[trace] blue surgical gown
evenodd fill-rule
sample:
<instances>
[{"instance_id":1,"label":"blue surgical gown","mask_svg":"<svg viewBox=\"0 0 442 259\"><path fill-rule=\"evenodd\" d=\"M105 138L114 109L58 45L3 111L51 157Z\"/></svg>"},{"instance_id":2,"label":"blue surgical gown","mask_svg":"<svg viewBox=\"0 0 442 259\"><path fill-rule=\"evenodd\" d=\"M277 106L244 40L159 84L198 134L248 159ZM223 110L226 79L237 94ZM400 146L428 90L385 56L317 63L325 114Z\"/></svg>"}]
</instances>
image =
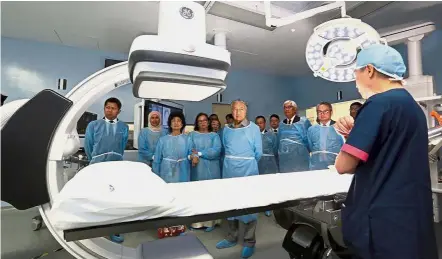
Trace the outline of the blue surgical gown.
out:
<instances>
[{"instance_id":1,"label":"blue surgical gown","mask_svg":"<svg viewBox=\"0 0 442 259\"><path fill-rule=\"evenodd\" d=\"M204 180L219 179L221 178L220 165L220 160L221 142L218 133L201 133L194 131L189 134L189 138L191 143L191 147L200 153L199 162L196 166L191 168L191 181L199 181Z\"/></svg>"},{"instance_id":2,"label":"blue surgical gown","mask_svg":"<svg viewBox=\"0 0 442 259\"><path fill-rule=\"evenodd\" d=\"M221 179L222 177L224 156L225 156L225 150L224 145L222 141L223 141L223 132L224 128L222 128L216 133L219 135L221 142L220 160L220 165Z\"/></svg>"},{"instance_id":3,"label":"blue surgical gown","mask_svg":"<svg viewBox=\"0 0 442 259\"><path fill-rule=\"evenodd\" d=\"M177 136L167 135L160 138L157 144L152 167L153 171L162 178L165 182L169 183L186 182L190 181L190 165L188 157L191 152L191 143L187 135L182 134Z\"/></svg>"},{"instance_id":4,"label":"blue surgical gown","mask_svg":"<svg viewBox=\"0 0 442 259\"><path fill-rule=\"evenodd\" d=\"M276 134L268 131L264 133L261 133L263 150L263 154L261 158L258 163L259 172L260 176L261 174L265 174L278 173L278 167L276 158L277 154L277 145Z\"/></svg>"},{"instance_id":5,"label":"blue surgical gown","mask_svg":"<svg viewBox=\"0 0 442 259\"><path fill-rule=\"evenodd\" d=\"M345 141L342 135L338 134L333 126L314 125L308 129L308 136L309 148L311 152L310 163L310 170L318 170L327 169L329 165L334 165L336 158L342 147Z\"/></svg>"},{"instance_id":6,"label":"blue surgical gown","mask_svg":"<svg viewBox=\"0 0 442 259\"><path fill-rule=\"evenodd\" d=\"M128 126L124 122L118 121L114 123L111 123L103 119L100 119L89 123L86 130L84 148L90 162L90 164L109 161L119 161L123 160L123 155L128 139Z\"/></svg>"},{"instance_id":7,"label":"blue surgical gown","mask_svg":"<svg viewBox=\"0 0 442 259\"><path fill-rule=\"evenodd\" d=\"M310 154L308 149L308 145L307 132L311 124L309 120L304 117L301 117L300 121L297 122L290 125L284 123L280 123L278 134L278 149L279 169L281 173L304 171L309 171L309 166Z\"/></svg>"},{"instance_id":8,"label":"blue surgical gown","mask_svg":"<svg viewBox=\"0 0 442 259\"><path fill-rule=\"evenodd\" d=\"M151 166L152 164L153 158L156 148L157 143L160 137L165 135L167 134L167 130L166 129L162 129L158 131L154 131L149 128L142 128L138 137L138 145L139 161L147 164Z\"/></svg>"},{"instance_id":9,"label":"blue surgical gown","mask_svg":"<svg viewBox=\"0 0 442 259\"><path fill-rule=\"evenodd\" d=\"M259 174L258 163L262 155L262 144L261 133L258 126L250 121L248 126L240 128L235 128L225 127L223 133L223 141L225 149L225 155L223 167L223 178L229 178L253 176ZM257 219L257 214L251 214L227 219L232 220L239 220L245 223L248 223Z\"/></svg>"},{"instance_id":10,"label":"blue surgical gown","mask_svg":"<svg viewBox=\"0 0 442 259\"><path fill-rule=\"evenodd\" d=\"M406 89L393 89L388 91L374 95L368 99L360 109L356 117L355 124L341 150L357 158L361 161L355 169L354 176L342 213L343 235L346 244L358 258L367 259L438 259L433 220L433 212L430 173L428 158L428 138L426 118L420 107Z\"/></svg>"}]
</instances>

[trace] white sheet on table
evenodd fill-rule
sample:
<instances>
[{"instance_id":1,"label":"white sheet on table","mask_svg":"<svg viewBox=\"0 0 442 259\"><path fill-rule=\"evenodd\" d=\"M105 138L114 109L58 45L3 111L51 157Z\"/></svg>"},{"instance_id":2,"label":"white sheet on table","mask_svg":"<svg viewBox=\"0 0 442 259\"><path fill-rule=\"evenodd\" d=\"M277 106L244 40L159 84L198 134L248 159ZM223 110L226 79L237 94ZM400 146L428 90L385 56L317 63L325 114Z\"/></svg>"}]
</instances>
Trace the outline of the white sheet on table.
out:
<instances>
[{"instance_id":1,"label":"white sheet on table","mask_svg":"<svg viewBox=\"0 0 442 259\"><path fill-rule=\"evenodd\" d=\"M94 164L83 169L70 181L66 185L56 198L50 214L51 221L55 227L62 230L76 228L171 216L188 216L197 215L276 204L288 201L333 194L348 191L352 176L346 175L339 175L331 170L311 171L292 173L263 175L250 177L172 184L166 184L162 179L155 175L147 165L135 162L119 161Z\"/></svg>"}]
</instances>

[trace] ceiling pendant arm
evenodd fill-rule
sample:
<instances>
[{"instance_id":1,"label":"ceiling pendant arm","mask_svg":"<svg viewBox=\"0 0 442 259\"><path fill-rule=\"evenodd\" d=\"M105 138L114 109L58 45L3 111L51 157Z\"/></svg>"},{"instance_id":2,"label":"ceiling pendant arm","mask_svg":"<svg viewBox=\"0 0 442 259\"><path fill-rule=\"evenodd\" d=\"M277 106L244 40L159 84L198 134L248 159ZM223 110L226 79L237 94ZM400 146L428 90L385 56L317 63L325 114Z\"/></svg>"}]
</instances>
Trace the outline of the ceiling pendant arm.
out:
<instances>
[{"instance_id":1,"label":"ceiling pendant arm","mask_svg":"<svg viewBox=\"0 0 442 259\"><path fill-rule=\"evenodd\" d=\"M272 18L271 9L271 1L264 1L265 11L266 25L270 27L279 27L291 24L298 21L306 19L318 14L336 9L341 9L341 17L347 17L346 10L346 6L344 1L339 1L329 4L315 8L305 11L297 13L296 14L281 18Z\"/></svg>"}]
</instances>

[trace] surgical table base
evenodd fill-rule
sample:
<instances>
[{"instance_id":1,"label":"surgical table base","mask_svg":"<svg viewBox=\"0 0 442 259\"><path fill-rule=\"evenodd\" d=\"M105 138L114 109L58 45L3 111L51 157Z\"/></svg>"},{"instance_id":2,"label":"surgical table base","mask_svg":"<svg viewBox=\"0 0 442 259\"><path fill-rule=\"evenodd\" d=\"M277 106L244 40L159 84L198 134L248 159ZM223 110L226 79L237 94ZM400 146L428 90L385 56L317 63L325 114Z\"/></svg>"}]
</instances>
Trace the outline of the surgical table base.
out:
<instances>
[{"instance_id":1,"label":"surgical table base","mask_svg":"<svg viewBox=\"0 0 442 259\"><path fill-rule=\"evenodd\" d=\"M302 202L297 206L274 211L275 219L279 225L288 230L283 242L283 247L289 254L291 259L295 258L312 259L343 259L352 258L343 241L341 229L341 208L346 195L342 194L338 194L331 197L322 197L317 199L307 200Z\"/></svg>"},{"instance_id":2,"label":"surgical table base","mask_svg":"<svg viewBox=\"0 0 442 259\"><path fill-rule=\"evenodd\" d=\"M168 217L145 220L141 220L105 225L72 229L64 230L63 232L65 241L74 241L107 236L117 233L122 233L120 234L142 231L148 229L155 229L166 226L187 225L197 222L201 222L220 219L237 216L262 212L297 206L301 203L302 200L295 200L267 206L251 208L215 213L185 217ZM323 198L326 199L330 199L331 195Z\"/></svg>"},{"instance_id":3,"label":"surgical table base","mask_svg":"<svg viewBox=\"0 0 442 259\"><path fill-rule=\"evenodd\" d=\"M196 259L194 258L203 259L213 259L205 247L200 241L197 237L191 234L186 234L188 235L157 240L141 244L137 247L136 258L134 259L148 259L152 258L159 259Z\"/></svg>"},{"instance_id":4,"label":"surgical table base","mask_svg":"<svg viewBox=\"0 0 442 259\"><path fill-rule=\"evenodd\" d=\"M32 218L32 229L33 231L37 231L40 230L43 225L43 220L41 216L42 215L39 215Z\"/></svg>"}]
</instances>

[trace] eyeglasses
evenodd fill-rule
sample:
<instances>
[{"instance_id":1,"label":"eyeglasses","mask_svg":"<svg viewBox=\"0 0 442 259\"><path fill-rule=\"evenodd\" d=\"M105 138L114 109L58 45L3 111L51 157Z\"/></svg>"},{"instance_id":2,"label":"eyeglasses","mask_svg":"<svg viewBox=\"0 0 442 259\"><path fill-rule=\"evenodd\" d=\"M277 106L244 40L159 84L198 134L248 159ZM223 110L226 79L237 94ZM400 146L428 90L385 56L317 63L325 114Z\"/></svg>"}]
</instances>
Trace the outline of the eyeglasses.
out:
<instances>
[{"instance_id":1,"label":"eyeglasses","mask_svg":"<svg viewBox=\"0 0 442 259\"><path fill-rule=\"evenodd\" d=\"M322 114L326 115L330 113L330 110L321 111L317 110L317 114Z\"/></svg>"},{"instance_id":2,"label":"eyeglasses","mask_svg":"<svg viewBox=\"0 0 442 259\"><path fill-rule=\"evenodd\" d=\"M202 119L197 121L200 123L207 122L209 120L205 119Z\"/></svg>"}]
</instances>

